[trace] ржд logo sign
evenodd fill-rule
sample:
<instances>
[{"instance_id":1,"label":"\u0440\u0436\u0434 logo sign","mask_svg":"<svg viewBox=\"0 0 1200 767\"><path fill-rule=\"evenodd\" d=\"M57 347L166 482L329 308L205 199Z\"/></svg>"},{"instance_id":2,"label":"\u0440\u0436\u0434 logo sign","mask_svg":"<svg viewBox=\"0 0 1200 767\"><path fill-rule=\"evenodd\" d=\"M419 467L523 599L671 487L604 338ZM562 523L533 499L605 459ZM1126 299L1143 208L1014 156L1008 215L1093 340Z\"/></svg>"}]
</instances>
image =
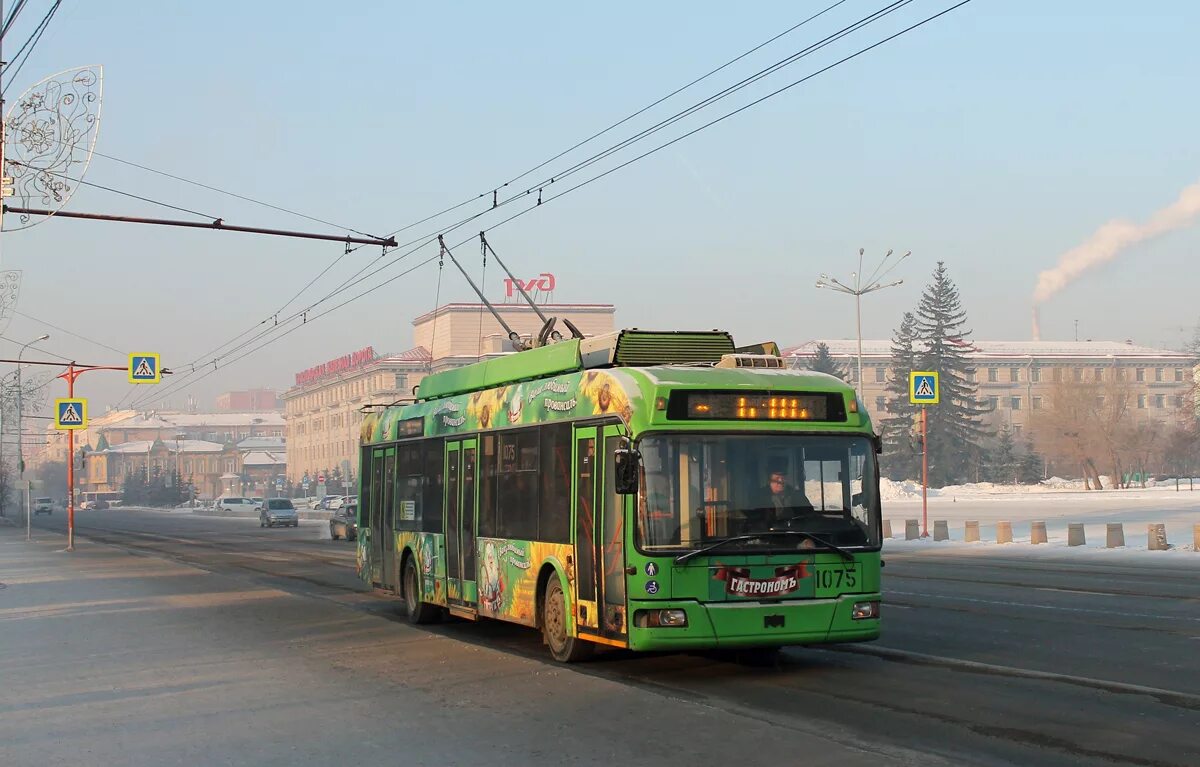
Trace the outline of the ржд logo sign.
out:
<instances>
[{"instance_id":1,"label":"\u0440\u0436\u0434 logo sign","mask_svg":"<svg viewBox=\"0 0 1200 767\"><path fill-rule=\"evenodd\" d=\"M549 273L541 273L536 277L527 281L516 278L504 278L506 296L510 298L519 293L522 289L527 292L534 291L550 292L554 290L556 282L554 274Z\"/></svg>"}]
</instances>

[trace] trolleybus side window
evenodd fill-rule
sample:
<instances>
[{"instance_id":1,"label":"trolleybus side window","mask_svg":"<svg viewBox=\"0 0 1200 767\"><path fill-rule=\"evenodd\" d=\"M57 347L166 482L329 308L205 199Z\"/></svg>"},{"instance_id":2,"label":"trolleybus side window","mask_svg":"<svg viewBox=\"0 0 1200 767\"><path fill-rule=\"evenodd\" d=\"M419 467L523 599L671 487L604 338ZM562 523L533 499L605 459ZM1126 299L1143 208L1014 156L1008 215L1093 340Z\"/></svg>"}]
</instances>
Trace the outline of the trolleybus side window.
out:
<instances>
[{"instance_id":1,"label":"trolleybus side window","mask_svg":"<svg viewBox=\"0 0 1200 767\"><path fill-rule=\"evenodd\" d=\"M444 466L443 439L421 441L422 459L425 465L424 478L425 482L421 515L421 528L426 532L441 533L443 528L442 515L443 482Z\"/></svg>"},{"instance_id":2,"label":"trolleybus side window","mask_svg":"<svg viewBox=\"0 0 1200 767\"><path fill-rule=\"evenodd\" d=\"M570 543L571 449L572 424L562 423L541 426L541 500L539 512L538 540L557 543Z\"/></svg>"},{"instance_id":3,"label":"trolleybus side window","mask_svg":"<svg viewBox=\"0 0 1200 767\"><path fill-rule=\"evenodd\" d=\"M480 500L478 522L478 536L483 537L493 537L497 536L496 513L496 472L498 460L496 453L497 439L495 435L483 435L480 439L480 481L479 496Z\"/></svg>"},{"instance_id":4,"label":"trolleybus side window","mask_svg":"<svg viewBox=\"0 0 1200 767\"><path fill-rule=\"evenodd\" d=\"M416 531L421 529L422 495L422 451L420 442L400 443L397 451L396 504L395 525L398 530Z\"/></svg>"},{"instance_id":5,"label":"trolleybus side window","mask_svg":"<svg viewBox=\"0 0 1200 767\"><path fill-rule=\"evenodd\" d=\"M509 432L499 435L499 468L497 474L497 524L499 537L533 540L537 538L539 465L539 434L536 428Z\"/></svg>"},{"instance_id":6,"label":"trolleybus side window","mask_svg":"<svg viewBox=\"0 0 1200 767\"><path fill-rule=\"evenodd\" d=\"M361 486L359 508L357 521L360 527L365 528L369 527L370 520L369 515L370 504L373 497L371 451L371 447L365 447L360 450L360 469L359 473Z\"/></svg>"}]
</instances>

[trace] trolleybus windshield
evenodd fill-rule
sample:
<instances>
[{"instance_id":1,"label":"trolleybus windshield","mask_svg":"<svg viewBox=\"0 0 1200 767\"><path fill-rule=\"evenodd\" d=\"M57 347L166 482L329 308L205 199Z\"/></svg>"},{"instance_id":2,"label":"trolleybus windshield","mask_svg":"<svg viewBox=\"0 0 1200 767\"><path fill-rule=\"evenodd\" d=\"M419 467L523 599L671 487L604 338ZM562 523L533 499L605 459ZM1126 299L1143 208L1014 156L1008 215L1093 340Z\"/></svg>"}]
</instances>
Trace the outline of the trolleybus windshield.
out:
<instances>
[{"instance_id":1,"label":"trolleybus windshield","mask_svg":"<svg viewBox=\"0 0 1200 767\"><path fill-rule=\"evenodd\" d=\"M736 551L791 550L814 547L813 537L839 547L877 548L880 544L878 490L874 448L865 436L688 434L647 436L639 445L644 476L638 508L637 544L643 551L681 551L698 549L735 536L747 536ZM781 530L812 534L791 536L767 534Z\"/></svg>"}]
</instances>

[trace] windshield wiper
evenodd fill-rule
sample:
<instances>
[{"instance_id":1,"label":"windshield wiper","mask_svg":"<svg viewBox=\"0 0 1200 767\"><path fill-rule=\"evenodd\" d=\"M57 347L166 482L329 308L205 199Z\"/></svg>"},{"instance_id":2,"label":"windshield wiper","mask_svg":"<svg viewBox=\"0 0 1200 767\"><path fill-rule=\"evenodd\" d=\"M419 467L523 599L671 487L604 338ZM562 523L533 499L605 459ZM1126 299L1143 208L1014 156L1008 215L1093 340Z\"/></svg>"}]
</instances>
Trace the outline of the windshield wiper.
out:
<instances>
[{"instance_id":1,"label":"windshield wiper","mask_svg":"<svg viewBox=\"0 0 1200 767\"><path fill-rule=\"evenodd\" d=\"M709 545L678 556L674 560L676 564L682 564L695 557L732 543L772 536L799 536L810 540L814 543L838 554L847 561L854 562L855 558L853 554L847 550L831 543L811 533L802 531L782 530L774 530L751 534L735 536L721 540Z\"/></svg>"},{"instance_id":2,"label":"windshield wiper","mask_svg":"<svg viewBox=\"0 0 1200 767\"><path fill-rule=\"evenodd\" d=\"M699 555L722 547L729 544L737 542L752 540L763 537L763 534L755 534L751 535L743 535L735 536L718 541L709 545L677 556L674 561L677 564L682 564Z\"/></svg>"},{"instance_id":3,"label":"windshield wiper","mask_svg":"<svg viewBox=\"0 0 1200 767\"><path fill-rule=\"evenodd\" d=\"M845 549L835 545L828 541L811 533L803 531L789 531L772 531L777 534L801 536L817 544L837 553L844 559L850 562L856 561L852 553Z\"/></svg>"}]
</instances>

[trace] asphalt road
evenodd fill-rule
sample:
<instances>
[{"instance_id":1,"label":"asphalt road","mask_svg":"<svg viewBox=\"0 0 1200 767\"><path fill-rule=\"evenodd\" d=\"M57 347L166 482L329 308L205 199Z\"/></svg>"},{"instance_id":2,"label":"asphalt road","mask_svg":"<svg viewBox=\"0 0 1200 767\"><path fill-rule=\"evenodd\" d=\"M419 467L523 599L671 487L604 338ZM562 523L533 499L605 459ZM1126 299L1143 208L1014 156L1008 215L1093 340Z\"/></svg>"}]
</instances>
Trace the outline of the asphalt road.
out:
<instances>
[{"instance_id":1,"label":"asphalt road","mask_svg":"<svg viewBox=\"0 0 1200 767\"><path fill-rule=\"evenodd\" d=\"M1200 765L1200 567L1185 562L1153 566L947 555L936 551L885 555L885 636L877 643L826 649L789 648L779 668L754 668L714 655L644 655L608 651L589 663L564 668L551 662L534 631L498 623L453 622L422 629L407 626L398 601L365 592L353 574L353 545L326 539L322 523L305 521L296 529L260 529L254 520L118 510L79 513L80 551L103 550L218 578L223 587L286 594L285 602L250 600L210 616L205 630L183 642L187 648L222 648L234 637L238 648L276 648L280 632L288 632L304 673L276 678L248 699L239 721L277 744L278 707L260 701L261 695L286 696L313 724L288 746L291 762L229 738L228 747L250 750L212 760L222 764L323 763L332 736L340 761L361 763L387 751L401 764L476 764L482 761L679 764ZM196 707L196 727L230 727L208 708L205 691L187 688L175 693L182 723ZM0 765L14 710L0 689ZM154 742L177 753L191 742L175 726ZM153 589L194 588L193 579L162 579ZM65 521L60 515L35 522L38 530L61 530ZM125 726L149 728L134 706ZM349 675L330 677L312 667L322 662ZM62 697L94 694L63 683ZM0 677L18 667L0 655ZM30 749L47 747L42 737L22 742ZM342 701L345 716L325 714ZM54 641L33 652L54 654ZM2 540L15 544L18 534L10 529ZM381 720L372 713L381 707L391 712Z\"/></svg>"}]
</instances>

